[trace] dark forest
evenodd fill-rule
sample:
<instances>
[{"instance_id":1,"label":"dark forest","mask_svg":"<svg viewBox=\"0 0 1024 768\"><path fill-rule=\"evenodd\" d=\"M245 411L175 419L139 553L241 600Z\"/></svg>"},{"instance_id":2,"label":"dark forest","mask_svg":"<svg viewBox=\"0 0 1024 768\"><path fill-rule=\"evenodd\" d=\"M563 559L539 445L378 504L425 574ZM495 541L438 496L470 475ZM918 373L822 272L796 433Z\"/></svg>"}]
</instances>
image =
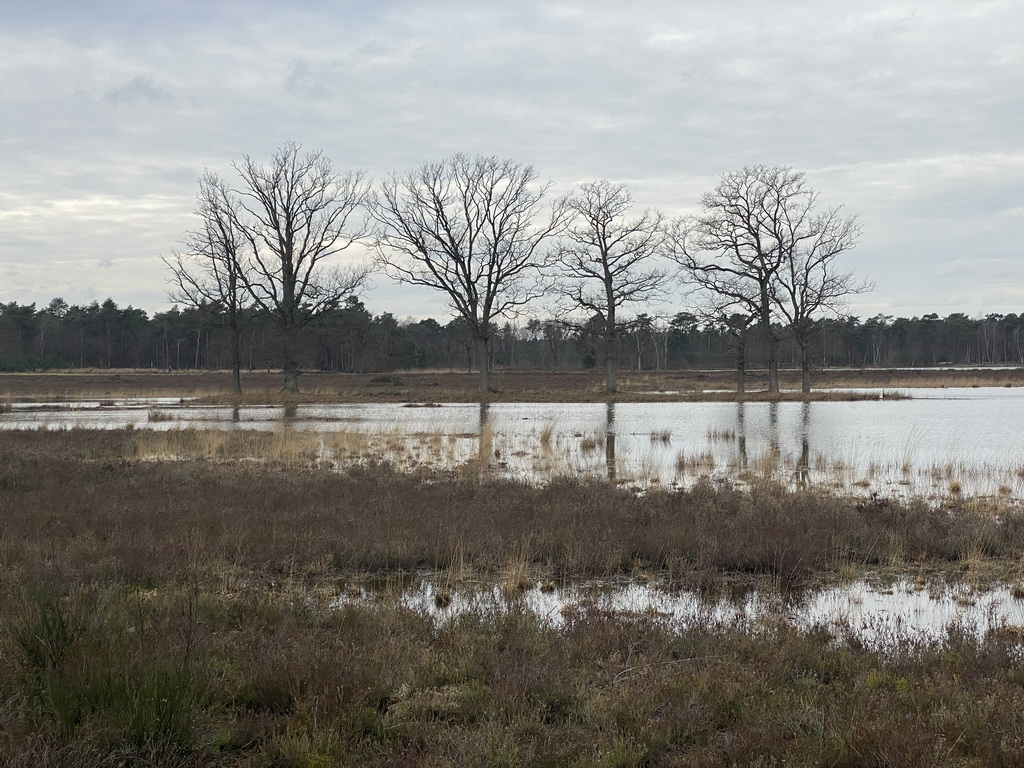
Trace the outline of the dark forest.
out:
<instances>
[{"instance_id":1,"label":"dark forest","mask_svg":"<svg viewBox=\"0 0 1024 768\"><path fill-rule=\"evenodd\" d=\"M55 298L45 307L14 302L0 305L0 370L19 371L71 368L198 369L217 370L230 368L230 335L216 307L175 308L152 315L137 307L121 307L111 299L79 307ZM941 365L1024 364L1024 315L990 315L979 319L956 313L943 317L933 314L910 318L880 315L866 319L853 317L818 320L813 337L813 360L816 367L923 367ZM306 370L362 373L417 369L473 369L476 364L472 337L460 320L449 321L400 319L387 312L375 316L360 299L353 297L323 314L302 334L299 361ZM704 322L684 311L669 317L640 314L629 323L619 342L620 367L627 370L664 370L732 368L736 362L732 336L724 325ZM526 319L493 327L490 345L490 366L499 370L578 370L602 366L602 321L597 317L581 326L550 319ZM242 368L252 370L280 367L280 332L268 316L253 312L244 319ZM798 349L785 328L779 326L783 366L798 366ZM754 332L745 351L748 365L762 366L767 351Z\"/></svg>"}]
</instances>

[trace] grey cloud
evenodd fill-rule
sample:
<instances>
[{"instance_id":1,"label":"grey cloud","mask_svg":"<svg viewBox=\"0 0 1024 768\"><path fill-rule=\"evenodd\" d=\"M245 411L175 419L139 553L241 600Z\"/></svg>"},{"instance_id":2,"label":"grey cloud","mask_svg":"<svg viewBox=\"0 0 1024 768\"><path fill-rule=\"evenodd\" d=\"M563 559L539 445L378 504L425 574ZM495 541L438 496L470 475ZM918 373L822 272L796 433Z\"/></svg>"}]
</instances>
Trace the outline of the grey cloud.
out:
<instances>
[{"instance_id":1,"label":"grey cloud","mask_svg":"<svg viewBox=\"0 0 1024 768\"><path fill-rule=\"evenodd\" d=\"M150 75L138 75L123 85L107 91L103 94L103 100L110 103L120 105L147 102L159 103L172 101L174 97L170 89L166 86L156 82Z\"/></svg>"},{"instance_id":2,"label":"grey cloud","mask_svg":"<svg viewBox=\"0 0 1024 768\"><path fill-rule=\"evenodd\" d=\"M981 274L989 276L993 280L1003 281L1012 280L1019 282L1024 282L1024 277L1020 273L1020 265L1013 260L1005 258L993 258L980 255L978 256L967 256L955 259L937 269L936 274L942 277L951 277L959 280Z\"/></svg>"},{"instance_id":3,"label":"grey cloud","mask_svg":"<svg viewBox=\"0 0 1024 768\"><path fill-rule=\"evenodd\" d=\"M805 171L829 204L844 203L865 222L865 237L849 265L879 283L876 292L857 301L892 312L970 301L949 311L1008 311L1020 296L988 290L990 264L957 272L958 289L934 267L976 257L1001 259L1000 275L1024 274L1020 244L1020 200L1024 198L1024 50L1017 40L1024 16L1020 3L936 0L916 6L872 0L856 4L647 1L641 4L515 0L499 4L464 2L307 3L250 5L226 0L192 16L173 8L125 16L119 3L104 2L98 19L80 9L65 22L23 3L23 18L0 32L0 95L13 118L0 125L7 187L0 199L0 262L15 265L21 280L0 286L0 300L30 300L29 285L46 294L55 274L84 285L98 258L114 258L102 284L119 302L159 309L165 276L158 257L174 248L190 219L197 179L204 167L231 176L230 163L245 154L264 159L286 138L326 151L339 168L365 167L376 177L458 151L498 154L529 162L562 190L583 179L628 179L638 202L675 214L690 211L722 172L753 163L786 163ZM432 314L440 303L432 295L399 292L380 279L367 305L401 314ZM43 269L57 253L73 256L59 268ZM304 30L301 36L280 34L283 28Z\"/></svg>"},{"instance_id":4,"label":"grey cloud","mask_svg":"<svg viewBox=\"0 0 1024 768\"><path fill-rule=\"evenodd\" d=\"M330 98L335 92L334 82L337 73L330 67L322 67L314 68L308 61L290 61L285 82L286 90L314 99L323 99Z\"/></svg>"}]
</instances>

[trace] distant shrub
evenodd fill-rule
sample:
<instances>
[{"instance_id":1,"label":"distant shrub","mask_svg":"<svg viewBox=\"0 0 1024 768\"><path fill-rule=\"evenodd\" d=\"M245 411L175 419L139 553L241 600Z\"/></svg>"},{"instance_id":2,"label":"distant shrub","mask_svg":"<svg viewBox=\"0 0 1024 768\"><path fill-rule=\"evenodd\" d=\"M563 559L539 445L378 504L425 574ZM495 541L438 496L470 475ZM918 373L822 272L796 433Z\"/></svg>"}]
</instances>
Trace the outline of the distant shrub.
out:
<instances>
[{"instance_id":1,"label":"distant shrub","mask_svg":"<svg viewBox=\"0 0 1024 768\"><path fill-rule=\"evenodd\" d=\"M46 355L16 354L0 355L0 372L17 372L47 370L54 368L65 368L70 367L65 361Z\"/></svg>"}]
</instances>

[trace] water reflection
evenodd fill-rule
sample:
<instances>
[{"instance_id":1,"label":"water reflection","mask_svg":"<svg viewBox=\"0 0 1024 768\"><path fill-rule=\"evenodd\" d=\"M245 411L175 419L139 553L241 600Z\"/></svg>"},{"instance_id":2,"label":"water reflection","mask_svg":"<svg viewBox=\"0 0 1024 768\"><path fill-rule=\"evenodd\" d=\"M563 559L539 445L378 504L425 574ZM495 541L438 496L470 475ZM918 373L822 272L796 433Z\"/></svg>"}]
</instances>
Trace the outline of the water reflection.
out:
<instances>
[{"instance_id":1,"label":"water reflection","mask_svg":"<svg viewBox=\"0 0 1024 768\"><path fill-rule=\"evenodd\" d=\"M810 424L811 402L803 402L801 410L800 437L801 445L801 454L794 471L794 478L800 488L805 488L810 482Z\"/></svg>"},{"instance_id":2,"label":"water reflection","mask_svg":"<svg viewBox=\"0 0 1024 768\"><path fill-rule=\"evenodd\" d=\"M736 403L736 425L737 445L738 459L737 463L738 467L741 471L745 471L748 467L747 442L745 412L745 403L741 401Z\"/></svg>"},{"instance_id":3,"label":"water reflection","mask_svg":"<svg viewBox=\"0 0 1024 768\"><path fill-rule=\"evenodd\" d=\"M488 466L494 451L494 437L490 422L490 403L482 402L479 405L478 424L478 454L477 458L481 466Z\"/></svg>"},{"instance_id":4,"label":"water reflection","mask_svg":"<svg viewBox=\"0 0 1024 768\"><path fill-rule=\"evenodd\" d=\"M770 450L773 458L777 460L781 453L780 449L779 430L779 402L773 401L768 403L768 438Z\"/></svg>"},{"instance_id":5,"label":"water reflection","mask_svg":"<svg viewBox=\"0 0 1024 768\"><path fill-rule=\"evenodd\" d=\"M607 479L611 482L615 482L618 476L617 471L616 446L615 403L611 401L606 403L605 420L605 457L606 473Z\"/></svg>"},{"instance_id":6,"label":"water reflection","mask_svg":"<svg viewBox=\"0 0 1024 768\"><path fill-rule=\"evenodd\" d=\"M1015 427L1024 419L1024 388L950 390L946 401L933 395L913 400L803 402L685 403L479 403L407 408L399 404L366 404L266 406L199 406L176 398L65 403L15 403L9 413L0 413L0 429L109 429L129 426L146 430L281 430L338 435L322 442L335 461L382 460L401 466L432 465L449 468L473 461L497 472L524 479L544 481L554 475L585 475L638 486L657 483L689 486L703 478L741 484L768 479L788 484L840 489L849 493L944 498L955 492L958 498L982 494L1005 499L1024 499L1024 431Z\"/></svg>"},{"instance_id":7,"label":"water reflection","mask_svg":"<svg viewBox=\"0 0 1024 768\"><path fill-rule=\"evenodd\" d=\"M413 608L448 620L474 610L500 611L515 606L515 610L528 610L557 627L569 616L590 610L661 617L665 622L699 622L705 625L743 623L767 617L787 621L798 627L830 626L838 633L849 633L872 645L882 647L907 639L942 640L953 627L978 637L1007 626L1016 627L1024 625L1024 604L1005 587L977 591L964 584L934 586L928 589L905 580L878 587L860 579L846 585L785 593L769 589L745 589L714 594L704 591L669 591L649 583L585 583L555 587L537 585L511 593L500 585L451 588L446 582L442 588L429 576L398 584L386 583L379 589L368 583L338 599L340 604L386 597ZM438 588L445 591L445 600L437 601Z\"/></svg>"}]
</instances>

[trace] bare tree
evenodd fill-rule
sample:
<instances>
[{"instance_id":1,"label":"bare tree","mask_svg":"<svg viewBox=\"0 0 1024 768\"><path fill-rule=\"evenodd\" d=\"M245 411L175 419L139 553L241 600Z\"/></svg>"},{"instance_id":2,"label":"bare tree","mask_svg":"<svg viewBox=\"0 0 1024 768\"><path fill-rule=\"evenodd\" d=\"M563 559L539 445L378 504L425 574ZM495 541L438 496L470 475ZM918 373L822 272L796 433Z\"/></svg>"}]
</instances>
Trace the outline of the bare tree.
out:
<instances>
[{"instance_id":1,"label":"bare tree","mask_svg":"<svg viewBox=\"0 0 1024 768\"><path fill-rule=\"evenodd\" d=\"M570 217L569 224L557 249L554 265L557 292L573 306L600 317L604 327L603 340L605 364L606 392L613 393L617 390L616 375L618 364L617 338L626 325L618 313L625 305L650 301L663 292L669 271L658 263L665 237L664 218L658 211L645 210L636 218L626 218L634 202L625 184L602 181L579 183L577 191L563 199Z\"/></svg>"},{"instance_id":2,"label":"bare tree","mask_svg":"<svg viewBox=\"0 0 1024 768\"><path fill-rule=\"evenodd\" d=\"M244 271L244 251L246 240L239 226L239 207L226 182L213 172L206 171L200 179L195 213L201 220L200 228L186 233L183 239L185 253L175 252L172 258L163 260L172 271L171 288L168 293L169 299L209 312L230 329L233 391L241 393L241 330L249 298Z\"/></svg>"},{"instance_id":3,"label":"bare tree","mask_svg":"<svg viewBox=\"0 0 1024 768\"><path fill-rule=\"evenodd\" d=\"M802 393L809 393L811 389L809 343L816 326L816 317L824 311L839 315L849 296L871 290L871 284L856 279L853 273L840 271L835 259L858 244L861 228L856 216L843 216L840 207L832 207L819 214L815 214L818 198L817 192L807 189L797 203L789 207L791 214L780 225L780 230L788 230L783 264L774 282L774 301L780 313L788 322L800 351Z\"/></svg>"},{"instance_id":4,"label":"bare tree","mask_svg":"<svg viewBox=\"0 0 1024 768\"><path fill-rule=\"evenodd\" d=\"M685 240L689 221L684 219L675 221L670 227L668 240L670 252L683 268L682 281L697 293L691 308L696 316L705 322L724 327L731 338L736 355L737 393L745 393L746 361L746 350L750 328L757 320L759 313L759 300L760 292L755 281L726 272L705 268L705 262L688 253Z\"/></svg>"},{"instance_id":5,"label":"bare tree","mask_svg":"<svg viewBox=\"0 0 1024 768\"><path fill-rule=\"evenodd\" d=\"M793 230L791 223L800 217L806 193L803 175L787 167L759 165L724 174L718 186L701 197L702 214L676 222L669 252L690 276L703 275L698 281L710 285L729 286L753 312L769 347L769 391L778 392L778 338L772 324L775 307L773 285L787 252L791 249Z\"/></svg>"},{"instance_id":6,"label":"bare tree","mask_svg":"<svg viewBox=\"0 0 1024 768\"><path fill-rule=\"evenodd\" d=\"M697 272L690 275L691 282L704 289L701 299L694 307L695 313L704 320L724 328L732 340L732 345L735 351L736 381L737 393L744 394L746 387L746 350L750 335L750 327L756 323L758 315L756 303L749 300L749 292L742 289L742 281L724 281L714 280L705 273Z\"/></svg>"},{"instance_id":7,"label":"bare tree","mask_svg":"<svg viewBox=\"0 0 1024 768\"><path fill-rule=\"evenodd\" d=\"M488 346L495 319L510 314L540 294L536 277L545 257L540 246L562 227L563 209L556 204L539 224L546 185L537 186L534 167L505 159L458 154L448 159L429 163L404 175L393 175L382 183L372 198L371 213L376 223L375 248L379 265L398 282L429 287L444 294L452 311L464 321L474 339L481 392L489 391Z\"/></svg>"},{"instance_id":8,"label":"bare tree","mask_svg":"<svg viewBox=\"0 0 1024 768\"><path fill-rule=\"evenodd\" d=\"M283 362L285 391L297 393L299 370L295 348L299 331L322 313L362 288L370 271L364 266L341 267L331 260L366 234L365 222L353 220L368 191L361 171L338 173L320 150L300 154L301 146L290 141L273 155L269 166L260 165L247 156L234 167L242 179L236 221L247 242L246 287L257 306L271 316L284 334Z\"/></svg>"}]
</instances>

